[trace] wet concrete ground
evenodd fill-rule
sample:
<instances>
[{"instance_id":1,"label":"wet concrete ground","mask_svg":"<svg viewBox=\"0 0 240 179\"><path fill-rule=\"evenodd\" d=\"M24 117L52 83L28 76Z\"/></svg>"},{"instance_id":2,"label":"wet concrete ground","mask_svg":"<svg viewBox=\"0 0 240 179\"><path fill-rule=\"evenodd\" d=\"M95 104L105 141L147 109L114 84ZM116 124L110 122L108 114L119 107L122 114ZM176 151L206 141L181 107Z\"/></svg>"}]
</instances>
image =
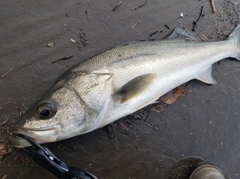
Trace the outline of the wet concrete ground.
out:
<instances>
[{"instance_id":1,"label":"wet concrete ground","mask_svg":"<svg viewBox=\"0 0 240 179\"><path fill-rule=\"evenodd\" d=\"M57 77L72 66L90 57L121 43L137 40L148 39L153 32L158 31L152 38L159 40L171 32L173 28L179 25L184 25L191 30L194 22L198 18L202 5L204 15L198 22L194 34L202 40L219 40L226 39L229 34L240 21L240 3L236 0L223 0L215 1L217 13L213 14L210 1L188 0L181 1L167 0L149 0L143 7L137 8L146 1L122 1L122 5L113 13L112 9L119 1L92 2L86 1L22 1L11 0L0 3L1 26L0 31L0 99L0 140L7 140L12 126L20 114L28 108L47 91ZM178 165L182 166L180 160L199 157L220 167L227 178L239 178L240 164L240 143L239 139L240 133L239 115L240 97L240 63L232 59L226 59L214 65L213 74L219 84L209 86L195 80L187 83L188 93L182 97L175 103L169 106L161 104L162 112L151 112L146 121L134 119L128 117L117 121L109 126L87 134L63 141L46 145L53 153L64 161L71 165L87 169L100 178L104 179L117 178L121 179L148 178L173 178L179 170ZM36 165L22 150L18 153L0 157L0 177L25 179L30 178L55 178L52 174ZM70 59L53 63L53 61L73 55ZM56 47L48 48L46 44L56 41ZM181 11L185 17L180 17ZM75 44L69 39L75 39Z\"/></svg>"}]
</instances>

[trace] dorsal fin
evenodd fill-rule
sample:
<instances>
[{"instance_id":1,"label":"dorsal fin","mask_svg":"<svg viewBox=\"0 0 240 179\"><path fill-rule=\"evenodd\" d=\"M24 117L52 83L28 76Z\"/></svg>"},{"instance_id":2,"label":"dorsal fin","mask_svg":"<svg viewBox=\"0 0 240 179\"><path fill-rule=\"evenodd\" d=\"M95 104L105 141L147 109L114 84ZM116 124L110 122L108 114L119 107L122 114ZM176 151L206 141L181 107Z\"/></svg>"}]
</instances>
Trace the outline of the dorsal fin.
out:
<instances>
[{"instance_id":1,"label":"dorsal fin","mask_svg":"<svg viewBox=\"0 0 240 179\"><path fill-rule=\"evenodd\" d=\"M150 39L146 40L138 40L126 42L115 46L113 47L115 48L128 45L133 44L138 44L144 42L154 41L154 39Z\"/></svg>"},{"instance_id":2,"label":"dorsal fin","mask_svg":"<svg viewBox=\"0 0 240 179\"><path fill-rule=\"evenodd\" d=\"M182 26L178 27L176 27L173 31L167 38L168 39L174 39L178 38L179 40L179 38L189 40L193 40L197 41L198 39L195 37L194 36L189 30L186 30L188 29Z\"/></svg>"}]
</instances>

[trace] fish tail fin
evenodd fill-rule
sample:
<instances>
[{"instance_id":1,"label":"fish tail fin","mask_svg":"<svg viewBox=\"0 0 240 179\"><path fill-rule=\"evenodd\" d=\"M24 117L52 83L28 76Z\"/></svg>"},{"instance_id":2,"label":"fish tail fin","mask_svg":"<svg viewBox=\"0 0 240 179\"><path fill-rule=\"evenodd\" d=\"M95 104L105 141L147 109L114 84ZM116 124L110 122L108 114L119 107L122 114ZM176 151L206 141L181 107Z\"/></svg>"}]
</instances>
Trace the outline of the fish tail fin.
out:
<instances>
[{"instance_id":1,"label":"fish tail fin","mask_svg":"<svg viewBox=\"0 0 240 179\"><path fill-rule=\"evenodd\" d=\"M238 25L229 36L228 39L228 40L233 42L235 47L235 51L236 55L235 53L235 58L240 61L240 25Z\"/></svg>"}]
</instances>

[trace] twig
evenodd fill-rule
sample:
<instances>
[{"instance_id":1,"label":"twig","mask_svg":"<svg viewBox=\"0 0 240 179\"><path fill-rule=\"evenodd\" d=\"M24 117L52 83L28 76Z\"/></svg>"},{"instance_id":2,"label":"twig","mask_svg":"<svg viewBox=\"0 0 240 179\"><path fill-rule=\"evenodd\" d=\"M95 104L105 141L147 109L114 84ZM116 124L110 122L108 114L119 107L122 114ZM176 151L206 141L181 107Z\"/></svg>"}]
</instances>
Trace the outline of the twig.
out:
<instances>
[{"instance_id":1,"label":"twig","mask_svg":"<svg viewBox=\"0 0 240 179\"><path fill-rule=\"evenodd\" d=\"M214 0L210 0L212 8L212 12L215 13L216 13L216 10Z\"/></svg>"},{"instance_id":2,"label":"twig","mask_svg":"<svg viewBox=\"0 0 240 179\"><path fill-rule=\"evenodd\" d=\"M94 159L90 159L95 163L98 164Z\"/></svg>"},{"instance_id":3,"label":"twig","mask_svg":"<svg viewBox=\"0 0 240 179\"><path fill-rule=\"evenodd\" d=\"M6 121L10 120L8 119L6 120L0 124L0 126L2 126L8 122Z\"/></svg>"},{"instance_id":4,"label":"twig","mask_svg":"<svg viewBox=\"0 0 240 179\"><path fill-rule=\"evenodd\" d=\"M167 25L165 24L164 24L165 27L169 29L171 28Z\"/></svg>"},{"instance_id":5,"label":"twig","mask_svg":"<svg viewBox=\"0 0 240 179\"><path fill-rule=\"evenodd\" d=\"M9 71L2 75L2 78L9 74L13 69L12 67Z\"/></svg>"},{"instance_id":6,"label":"twig","mask_svg":"<svg viewBox=\"0 0 240 179\"><path fill-rule=\"evenodd\" d=\"M198 5L192 10L185 15L186 16L187 16L197 9L198 7L209 1L210 0L207 0L203 2Z\"/></svg>"},{"instance_id":7,"label":"twig","mask_svg":"<svg viewBox=\"0 0 240 179\"><path fill-rule=\"evenodd\" d=\"M198 19L195 21L198 22L199 20L201 16L202 18L203 12L203 7L202 5L201 9Z\"/></svg>"},{"instance_id":8,"label":"twig","mask_svg":"<svg viewBox=\"0 0 240 179\"><path fill-rule=\"evenodd\" d=\"M139 23L138 22L132 26L131 29L135 28Z\"/></svg>"},{"instance_id":9,"label":"twig","mask_svg":"<svg viewBox=\"0 0 240 179\"><path fill-rule=\"evenodd\" d=\"M86 15L87 21L89 21L88 17L88 13L85 9L85 13Z\"/></svg>"},{"instance_id":10,"label":"twig","mask_svg":"<svg viewBox=\"0 0 240 179\"><path fill-rule=\"evenodd\" d=\"M144 3L132 10L129 11L134 11L139 9L140 8L141 8L146 5L147 1L147 0L144 2Z\"/></svg>"},{"instance_id":11,"label":"twig","mask_svg":"<svg viewBox=\"0 0 240 179\"><path fill-rule=\"evenodd\" d=\"M119 124L123 127L121 128L127 131L129 131L129 130L124 124L120 122Z\"/></svg>"},{"instance_id":12,"label":"twig","mask_svg":"<svg viewBox=\"0 0 240 179\"><path fill-rule=\"evenodd\" d=\"M69 59L73 57L73 55L65 57L64 57L60 59L53 61L52 62L52 63L56 63L56 62Z\"/></svg>"},{"instance_id":13,"label":"twig","mask_svg":"<svg viewBox=\"0 0 240 179\"><path fill-rule=\"evenodd\" d=\"M112 10L112 11L116 11L120 6L122 3L122 1L119 2L119 3L115 5L115 6Z\"/></svg>"},{"instance_id":14,"label":"twig","mask_svg":"<svg viewBox=\"0 0 240 179\"><path fill-rule=\"evenodd\" d=\"M150 38L157 33L159 32L157 31L154 32L149 35L149 39Z\"/></svg>"},{"instance_id":15,"label":"twig","mask_svg":"<svg viewBox=\"0 0 240 179\"><path fill-rule=\"evenodd\" d=\"M13 128L13 124L12 126L9 122L7 122L4 124L3 125L7 124L8 125L12 128Z\"/></svg>"},{"instance_id":16,"label":"twig","mask_svg":"<svg viewBox=\"0 0 240 179\"><path fill-rule=\"evenodd\" d=\"M203 6L201 6L201 10L199 16L197 20L192 23L194 24L192 30L193 31L195 31L195 26L196 28L197 23L199 20L203 15Z\"/></svg>"}]
</instances>

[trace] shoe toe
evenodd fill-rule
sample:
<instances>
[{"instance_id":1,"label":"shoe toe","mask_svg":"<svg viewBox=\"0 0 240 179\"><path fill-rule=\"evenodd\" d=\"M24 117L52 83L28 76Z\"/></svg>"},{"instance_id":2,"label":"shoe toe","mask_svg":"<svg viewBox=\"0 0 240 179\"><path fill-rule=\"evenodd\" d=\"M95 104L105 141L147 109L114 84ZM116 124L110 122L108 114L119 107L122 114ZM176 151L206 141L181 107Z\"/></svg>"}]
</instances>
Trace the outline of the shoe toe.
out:
<instances>
[{"instance_id":1,"label":"shoe toe","mask_svg":"<svg viewBox=\"0 0 240 179\"><path fill-rule=\"evenodd\" d=\"M224 179L223 173L222 173L220 169L213 165L206 164L201 166L200 166L194 170L190 176L190 178L188 179Z\"/></svg>"}]
</instances>

